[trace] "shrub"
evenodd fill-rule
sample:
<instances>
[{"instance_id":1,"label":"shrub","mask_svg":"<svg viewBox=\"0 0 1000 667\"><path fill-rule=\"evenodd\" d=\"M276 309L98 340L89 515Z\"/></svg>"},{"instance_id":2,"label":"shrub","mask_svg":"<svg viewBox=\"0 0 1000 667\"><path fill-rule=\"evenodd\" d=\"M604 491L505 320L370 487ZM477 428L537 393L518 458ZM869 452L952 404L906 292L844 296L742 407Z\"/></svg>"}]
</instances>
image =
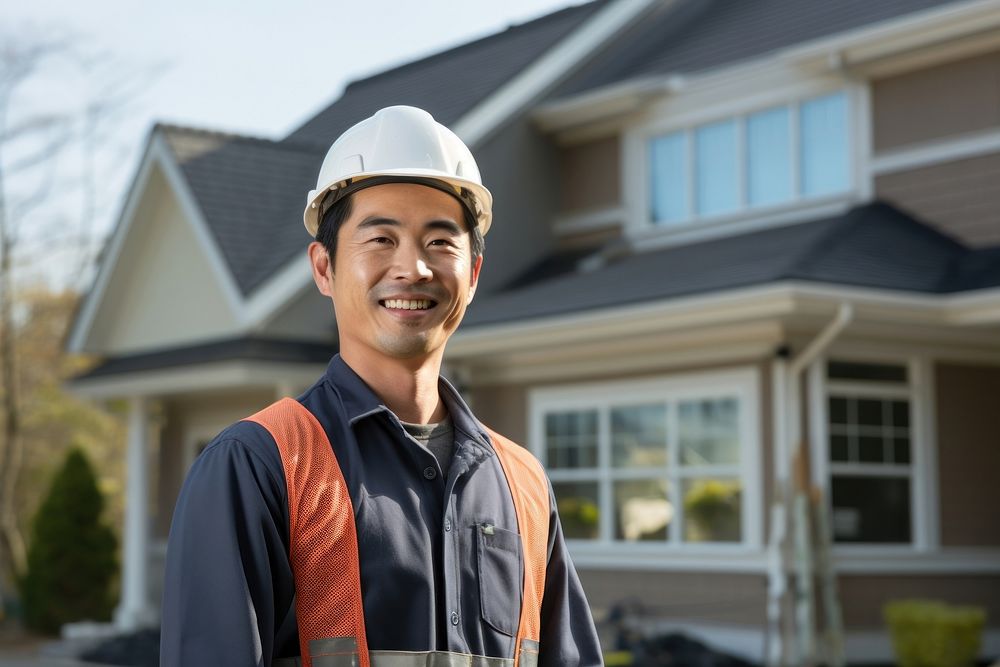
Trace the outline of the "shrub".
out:
<instances>
[{"instance_id":1,"label":"shrub","mask_svg":"<svg viewBox=\"0 0 1000 667\"><path fill-rule=\"evenodd\" d=\"M113 607L111 585L117 569L115 536L102 519L104 500L99 491L93 469L82 450L75 448L68 453L33 521L26 573L21 583L25 625L42 633L56 633L63 623L82 620L109 621Z\"/></svg>"},{"instance_id":2,"label":"shrub","mask_svg":"<svg viewBox=\"0 0 1000 667\"><path fill-rule=\"evenodd\" d=\"M900 667L962 667L973 664L979 652L981 636L986 617L984 610L976 607L957 607L934 601L916 600L898 600L887 603L882 610L890 629L895 654Z\"/></svg>"}]
</instances>

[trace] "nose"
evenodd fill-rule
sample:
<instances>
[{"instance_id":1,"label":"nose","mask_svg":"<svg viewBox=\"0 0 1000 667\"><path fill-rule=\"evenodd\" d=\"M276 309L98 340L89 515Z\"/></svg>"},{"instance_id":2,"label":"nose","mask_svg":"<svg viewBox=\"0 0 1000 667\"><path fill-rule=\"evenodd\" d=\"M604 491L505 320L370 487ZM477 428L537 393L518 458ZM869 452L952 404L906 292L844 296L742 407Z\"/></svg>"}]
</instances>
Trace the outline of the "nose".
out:
<instances>
[{"instance_id":1,"label":"nose","mask_svg":"<svg viewBox=\"0 0 1000 667\"><path fill-rule=\"evenodd\" d=\"M433 273L428 263L427 258L418 243L401 243L394 254L393 278L413 283L422 282L428 282L433 279Z\"/></svg>"}]
</instances>

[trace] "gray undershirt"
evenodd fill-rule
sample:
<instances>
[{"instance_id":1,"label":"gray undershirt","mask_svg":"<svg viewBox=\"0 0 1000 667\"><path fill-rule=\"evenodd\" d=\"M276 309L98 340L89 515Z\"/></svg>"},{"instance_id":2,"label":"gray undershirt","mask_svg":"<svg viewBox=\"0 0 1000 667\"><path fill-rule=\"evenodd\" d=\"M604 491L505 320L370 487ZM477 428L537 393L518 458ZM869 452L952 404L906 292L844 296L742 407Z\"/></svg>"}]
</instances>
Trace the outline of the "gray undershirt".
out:
<instances>
[{"instance_id":1,"label":"gray undershirt","mask_svg":"<svg viewBox=\"0 0 1000 667\"><path fill-rule=\"evenodd\" d=\"M413 424L401 421L403 427L411 437L433 454L439 463L441 470L446 476L451 464L454 448L454 430L450 416L446 416L444 420L438 423L426 424Z\"/></svg>"}]
</instances>

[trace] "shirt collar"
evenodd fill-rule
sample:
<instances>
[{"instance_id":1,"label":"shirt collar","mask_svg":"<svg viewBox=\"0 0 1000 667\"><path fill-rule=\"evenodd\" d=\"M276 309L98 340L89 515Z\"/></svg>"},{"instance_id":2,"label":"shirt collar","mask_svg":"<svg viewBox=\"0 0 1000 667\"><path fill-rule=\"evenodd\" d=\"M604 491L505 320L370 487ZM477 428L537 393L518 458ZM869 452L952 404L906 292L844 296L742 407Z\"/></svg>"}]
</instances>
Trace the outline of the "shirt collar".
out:
<instances>
[{"instance_id":1,"label":"shirt collar","mask_svg":"<svg viewBox=\"0 0 1000 667\"><path fill-rule=\"evenodd\" d=\"M381 412L392 413L380 398L342 358L338 352L330 361L325 376L339 394L349 421L352 426L358 421ZM439 392L448 409L455 430L489 447L490 440L488 435L458 392L447 379L439 376Z\"/></svg>"}]
</instances>

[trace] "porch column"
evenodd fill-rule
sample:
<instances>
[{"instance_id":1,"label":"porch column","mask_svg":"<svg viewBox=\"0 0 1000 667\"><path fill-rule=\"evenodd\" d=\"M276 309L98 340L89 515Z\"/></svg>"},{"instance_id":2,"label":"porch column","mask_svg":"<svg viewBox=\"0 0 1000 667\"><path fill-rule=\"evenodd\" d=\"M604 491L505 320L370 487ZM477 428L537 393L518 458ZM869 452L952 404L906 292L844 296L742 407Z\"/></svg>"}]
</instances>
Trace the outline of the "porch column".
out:
<instances>
[{"instance_id":1,"label":"porch column","mask_svg":"<svg viewBox=\"0 0 1000 667\"><path fill-rule=\"evenodd\" d=\"M148 556L149 552L148 517L148 456L149 402L145 396L133 396L129 402L127 445L127 476L124 529L123 534L123 562L121 582L121 599L115 613L115 624L121 629L127 631L138 629L155 622L156 614L148 600Z\"/></svg>"}]
</instances>

